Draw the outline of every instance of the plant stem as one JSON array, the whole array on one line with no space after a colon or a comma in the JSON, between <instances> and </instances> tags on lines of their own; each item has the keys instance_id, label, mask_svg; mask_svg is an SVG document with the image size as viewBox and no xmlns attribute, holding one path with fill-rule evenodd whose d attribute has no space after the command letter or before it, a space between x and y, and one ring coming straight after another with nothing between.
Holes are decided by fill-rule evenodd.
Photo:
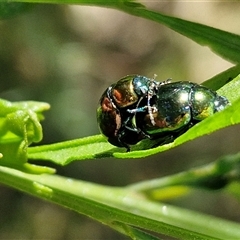
<instances>
[{"instance_id":1,"label":"plant stem","mask_svg":"<svg viewBox=\"0 0 240 240\"><path fill-rule=\"evenodd\" d=\"M115 222L133 226L143 229L147 229L151 231L179 238L179 236L185 239L210 239L217 238L221 239L240 238L240 225L238 224L186 210L160 203L154 203L144 198L144 196L128 188L120 188L108 187L77 180L62 177L54 175L49 175L45 174L39 175L28 174L12 169L4 167L0 167L0 182L36 196L61 205L88 216L110 226Z\"/></svg>"}]
</instances>

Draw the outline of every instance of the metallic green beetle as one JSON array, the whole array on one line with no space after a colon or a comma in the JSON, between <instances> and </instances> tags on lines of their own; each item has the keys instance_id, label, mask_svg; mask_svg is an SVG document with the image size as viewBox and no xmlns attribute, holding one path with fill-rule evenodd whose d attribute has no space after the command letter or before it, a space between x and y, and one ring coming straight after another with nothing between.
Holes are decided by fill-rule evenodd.
<instances>
[{"instance_id":1,"label":"metallic green beetle","mask_svg":"<svg viewBox=\"0 0 240 240\"><path fill-rule=\"evenodd\" d=\"M102 134L107 137L108 141L112 144L119 147L124 147L129 151L131 146L146 138L153 139L162 139L162 144L166 141L172 141L177 137L188 130L192 126L198 122L224 109L229 103L226 97L220 96L215 92L203 86L191 82L183 81L171 83L169 80L163 82L159 82L153 79L138 75L131 75L123 78L114 84L107 88L101 97L97 111L97 118L99 127Z\"/></svg>"}]
</instances>

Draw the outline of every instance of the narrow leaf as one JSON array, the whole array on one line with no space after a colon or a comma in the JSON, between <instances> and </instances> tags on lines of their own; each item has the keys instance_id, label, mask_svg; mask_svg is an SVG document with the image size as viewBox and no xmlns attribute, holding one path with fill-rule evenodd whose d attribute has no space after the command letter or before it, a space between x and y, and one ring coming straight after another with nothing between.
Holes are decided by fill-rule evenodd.
<instances>
[{"instance_id":1,"label":"narrow leaf","mask_svg":"<svg viewBox=\"0 0 240 240\"><path fill-rule=\"evenodd\" d=\"M237 65L226 70L211 78L206 81L205 81L201 84L215 91L219 89L235 78L240 74L240 64Z\"/></svg>"},{"instance_id":2,"label":"narrow leaf","mask_svg":"<svg viewBox=\"0 0 240 240\"><path fill-rule=\"evenodd\" d=\"M122 8L122 10L130 14L141 17L163 24L168 27L177 32L191 39L201 45L207 46L214 52L218 55L232 62L240 63L240 36L229 32L218 29L205 25L189 21L174 17L169 16L156 12L143 8L135 8L131 9L127 8Z\"/></svg>"},{"instance_id":3,"label":"narrow leaf","mask_svg":"<svg viewBox=\"0 0 240 240\"><path fill-rule=\"evenodd\" d=\"M105 138L101 135L97 135L74 140L67 141L59 143L33 147L28 148L28 157L31 159L35 159L50 160L60 165L65 165L75 160L82 160L87 159L102 158L112 156L113 152L118 151L124 152L126 150L113 147L112 145L107 142Z\"/></svg>"},{"instance_id":4,"label":"narrow leaf","mask_svg":"<svg viewBox=\"0 0 240 240\"><path fill-rule=\"evenodd\" d=\"M81 139L43 146L28 148L28 154L29 158L34 159L50 160L58 164L65 165L72 161L77 160L111 157L122 158L140 158L159 153L160 152L165 151L196 138L215 131L225 127L240 123L240 81L240 76L239 76L219 90L219 94L226 96L230 101L233 104L224 110L224 111L217 113L201 122L197 124L185 133L176 139L174 142L157 147L148 149L154 143L150 140L145 140L135 146L132 147L131 152L125 152L125 149L117 148L109 144L103 137L99 135Z\"/></svg>"}]
</instances>

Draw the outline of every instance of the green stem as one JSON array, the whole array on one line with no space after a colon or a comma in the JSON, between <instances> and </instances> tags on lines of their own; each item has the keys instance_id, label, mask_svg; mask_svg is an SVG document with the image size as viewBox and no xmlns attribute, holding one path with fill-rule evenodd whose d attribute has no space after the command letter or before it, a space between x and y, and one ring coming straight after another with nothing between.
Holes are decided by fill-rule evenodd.
<instances>
[{"instance_id":1,"label":"green stem","mask_svg":"<svg viewBox=\"0 0 240 240\"><path fill-rule=\"evenodd\" d=\"M132 238L133 239L140 240L138 239L145 240L159 240L159 238L149 234L143 231L133 227L129 226L129 225L118 222L114 222L113 224L109 225L112 228L119 232Z\"/></svg>"},{"instance_id":2,"label":"green stem","mask_svg":"<svg viewBox=\"0 0 240 240\"><path fill-rule=\"evenodd\" d=\"M178 238L191 239L221 239L240 238L240 228L239 224L234 223L186 210L160 203L155 203L145 199L142 195L127 188L120 188L108 187L62 177L54 175L49 175L45 174L39 175L28 174L12 169L4 167L0 167L0 182L36 196L61 205L88 216L110 226L114 223L120 223L155 232Z\"/></svg>"}]
</instances>

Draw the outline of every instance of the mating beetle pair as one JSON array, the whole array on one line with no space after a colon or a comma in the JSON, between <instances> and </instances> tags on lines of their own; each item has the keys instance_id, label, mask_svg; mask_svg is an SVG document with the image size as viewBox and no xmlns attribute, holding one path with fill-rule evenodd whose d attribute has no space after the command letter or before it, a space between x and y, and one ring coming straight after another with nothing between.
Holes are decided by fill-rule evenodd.
<instances>
[{"instance_id":1,"label":"mating beetle pair","mask_svg":"<svg viewBox=\"0 0 240 240\"><path fill-rule=\"evenodd\" d=\"M188 81L172 82L168 81L160 82L153 79L138 75L131 75L123 78L106 89L100 99L99 107L97 109L97 118L100 130L103 135L107 137L108 141L112 144L119 147L125 147L129 152L131 146L146 138L160 140L159 145L163 144L167 141L172 141L177 137L186 131L192 126L198 122L212 115L216 112L223 110L230 102L224 97L219 95L215 92L203 86Z\"/></svg>"}]
</instances>

